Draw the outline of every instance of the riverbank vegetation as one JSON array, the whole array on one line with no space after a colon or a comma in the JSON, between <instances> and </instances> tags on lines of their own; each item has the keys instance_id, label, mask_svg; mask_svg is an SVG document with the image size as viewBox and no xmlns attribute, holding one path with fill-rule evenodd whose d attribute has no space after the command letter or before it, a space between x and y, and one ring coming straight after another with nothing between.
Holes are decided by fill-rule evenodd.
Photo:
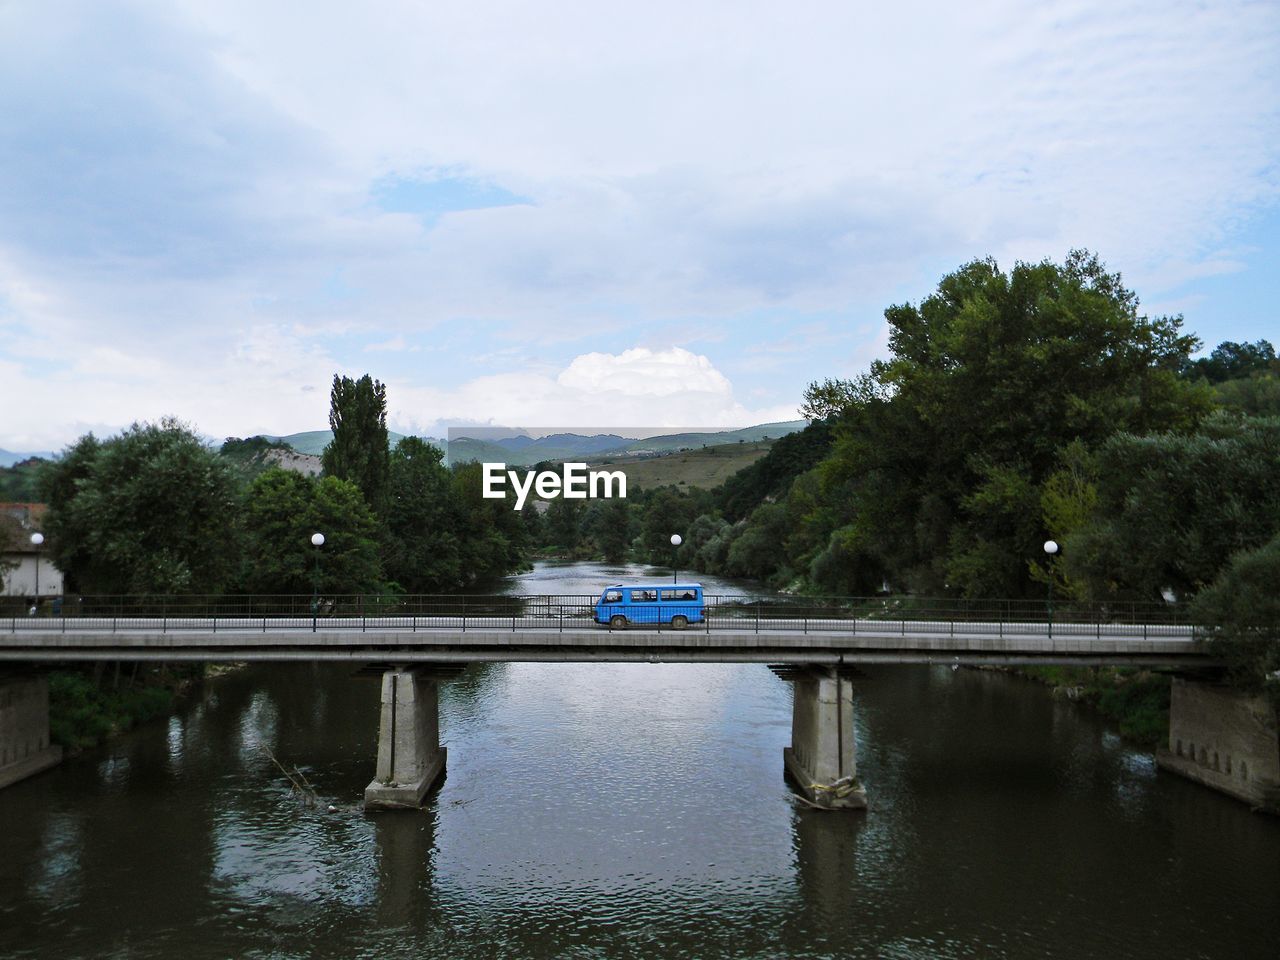
<instances>
[{"instance_id":1,"label":"riverbank vegetation","mask_svg":"<svg viewBox=\"0 0 1280 960\"><path fill-rule=\"evenodd\" d=\"M146 721L169 713L179 697L202 681L204 674L204 665L153 666L116 663L101 663L80 669L63 669L49 673L50 737L53 742L73 751L89 748Z\"/></svg>"},{"instance_id":2,"label":"riverbank vegetation","mask_svg":"<svg viewBox=\"0 0 1280 960\"><path fill-rule=\"evenodd\" d=\"M1013 672L1050 687L1055 695L1089 706L1113 723L1124 737L1145 747L1152 748L1167 742L1170 695L1170 684L1168 675L1130 668L1100 667L1033 666L1019 668Z\"/></svg>"},{"instance_id":3,"label":"riverbank vegetation","mask_svg":"<svg viewBox=\"0 0 1280 960\"><path fill-rule=\"evenodd\" d=\"M239 593L386 593L450 591L489 581L523 567L530 544L525 522L504 500L482 499L477 465L444 466L440 450L410 436L389 450L383 386L366 375L358 380L335 376L329 420L334 436L319 477L274 467L254 468L267 445L231 440L227 457L207 447L189 426L171 420L135 426L106 440L87 434L39 472L39 493L47 504L47 556L64 572L69 592L88 594L169 595ZM310 542L317 531L326 537L320 548Z\"/></svg>"}]
</instances>

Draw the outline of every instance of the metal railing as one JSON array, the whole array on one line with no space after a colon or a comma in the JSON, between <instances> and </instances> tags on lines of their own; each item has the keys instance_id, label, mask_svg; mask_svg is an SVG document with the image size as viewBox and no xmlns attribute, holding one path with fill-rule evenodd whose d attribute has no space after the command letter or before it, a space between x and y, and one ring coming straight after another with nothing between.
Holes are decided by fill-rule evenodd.
<instances>
[{"instance_id":1,"label":"metal railing","mask_svg":"<svg viewBox=\"0 0 1280 960\"><path fill-rule=\"evenodd\" d=\"M310 595L256 595L70 596L41 602L33 614L30 599L0 597L0 632L159 629L163 632L189 630L420 630L448 628L462 630L560 630L592 628L597 595L322 595L314 606ZM686 630L820 633L826 631L852 632L873 629L879 636L898 628L902 634L926 633L1043 634L1050 619L1045 603L1031 600L976 600L910 597L758 597L731 595L707 595L701 621L687 624ZM1188 635L1193 632L1185 607L1170 604L1124 602L1116 603L1055 605L1050 633L1068 636ZM636 629L673 629L672 623L635 622L627 626Z\"/></svg>"}]
</instances>

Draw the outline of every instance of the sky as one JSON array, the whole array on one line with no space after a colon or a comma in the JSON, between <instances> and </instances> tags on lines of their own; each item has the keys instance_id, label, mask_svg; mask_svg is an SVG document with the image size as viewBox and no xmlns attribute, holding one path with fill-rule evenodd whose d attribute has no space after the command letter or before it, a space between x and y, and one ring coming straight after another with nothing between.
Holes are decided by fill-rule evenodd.
<instances>
[{"instance_id":1,"label":"sky","mask_svg":"<svg viewBox=\"0 0 1280 960\"><path fill-rule=\"evenodd\" d=\"M404 2L299 4L0 0L0 448L53 451L91 430L106 436L134 422L176 416L212 438L324 428L332 376L370 374L386 383L391 428L439 436L450 423L735 426L795 418L806 382L856 374L886 352L885 306L926 298L947 271L987 255L1006 268L1088 247L1123 276L1151 315L1178 313L1206 345L1280 336L1280 4L1273 2L816 2Z\"/></svg>"}]
</instances>

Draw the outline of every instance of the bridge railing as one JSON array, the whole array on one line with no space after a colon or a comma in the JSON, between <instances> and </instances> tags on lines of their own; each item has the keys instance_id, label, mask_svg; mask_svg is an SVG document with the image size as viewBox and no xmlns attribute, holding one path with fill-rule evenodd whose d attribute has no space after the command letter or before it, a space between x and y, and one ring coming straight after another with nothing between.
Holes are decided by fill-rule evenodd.
<instances>
[{"instance_id":1,"label":"bridge railing","mask_svg":"<svg viewBox=\"0 0 1280 960\"><path fill-rule=\"evenodd\" d=\"M0 631L13 632L22 629L74 630L110 624L110 630L160 627L164 630L273 629L424 629L453 626L462 629L577 629L592 626L597 595L408 595L344 594L313 597L306 595L172 595L70 596L44 600L34 607L30 599L0 597ZM938 631L940 624L949 632L1039 633L1050 616L1045 602L1020 599L980 600L902 596L850 597L766 597L739 595L708 595L704 620L687 629L778 630L812 632L874 628L878 632L895 623L902 633ZM1055 633L1104 636L1126 627L1180 627L1183 634L1189 625L1186 608L1177 604L1125 602L1054 605L1052 617ZM639 623L645 629L671 629L670 623Z\"/></svg>"}]
</instances>

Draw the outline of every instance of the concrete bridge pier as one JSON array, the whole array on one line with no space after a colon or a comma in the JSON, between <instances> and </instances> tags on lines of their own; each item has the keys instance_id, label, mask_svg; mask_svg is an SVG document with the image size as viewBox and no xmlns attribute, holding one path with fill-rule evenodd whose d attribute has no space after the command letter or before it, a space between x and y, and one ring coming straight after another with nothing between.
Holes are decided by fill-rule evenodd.
<instances>
[{"instance_id":1,"label":"concrete bridge pier","mask_svg":"<svg viewBox=\"0 0 1280 960\"><path fill-rule=\"evenodd\" d=\"M14 673L0 675L0 789L56 765L62 759L62 747L50 744L48 683L45 675Z\"/></svg>"},{"instance_id":2,"label":"concrete bridge pier","mask_svg":"<svg viewBox=\"0 0 1280 960\"><path fill-rule=\"evenodd\" d=\"M365 790L364 803L366 811L420 808L428 791L445 772L446 749L439 745L438 702L438 687L441 680L463 669L459 667L444 669L397 667L383 671L378 751L375 777Z\"/></svg>"},{"instance_id":3,"label":"concrete bridge pier","mask_svg":"<svg viewBox=\"0 0 1280 960\"><path fill-rule=\"evenodd\" d=\"M1224 684L1174 676L1172 680L1168 747L1157 750L1158 766L1250 803L1255 809L1280 814L1280 725L1275 707L1265 697L1246 695Z\"/></svg>"},{"instance_id":4,"label":"concrete bridge pier","mask_svg":"<svg viewBox=\"0 0 1280 960\"><path fill-rule=\"evenodd\" d=\"M825 808L867 808L866 791L857 778L851 677L835 669L788 666L771 666L775 673L793 683L792 746L783 749L785 770L811 803Z\"/></svg>"}]
</instances>

